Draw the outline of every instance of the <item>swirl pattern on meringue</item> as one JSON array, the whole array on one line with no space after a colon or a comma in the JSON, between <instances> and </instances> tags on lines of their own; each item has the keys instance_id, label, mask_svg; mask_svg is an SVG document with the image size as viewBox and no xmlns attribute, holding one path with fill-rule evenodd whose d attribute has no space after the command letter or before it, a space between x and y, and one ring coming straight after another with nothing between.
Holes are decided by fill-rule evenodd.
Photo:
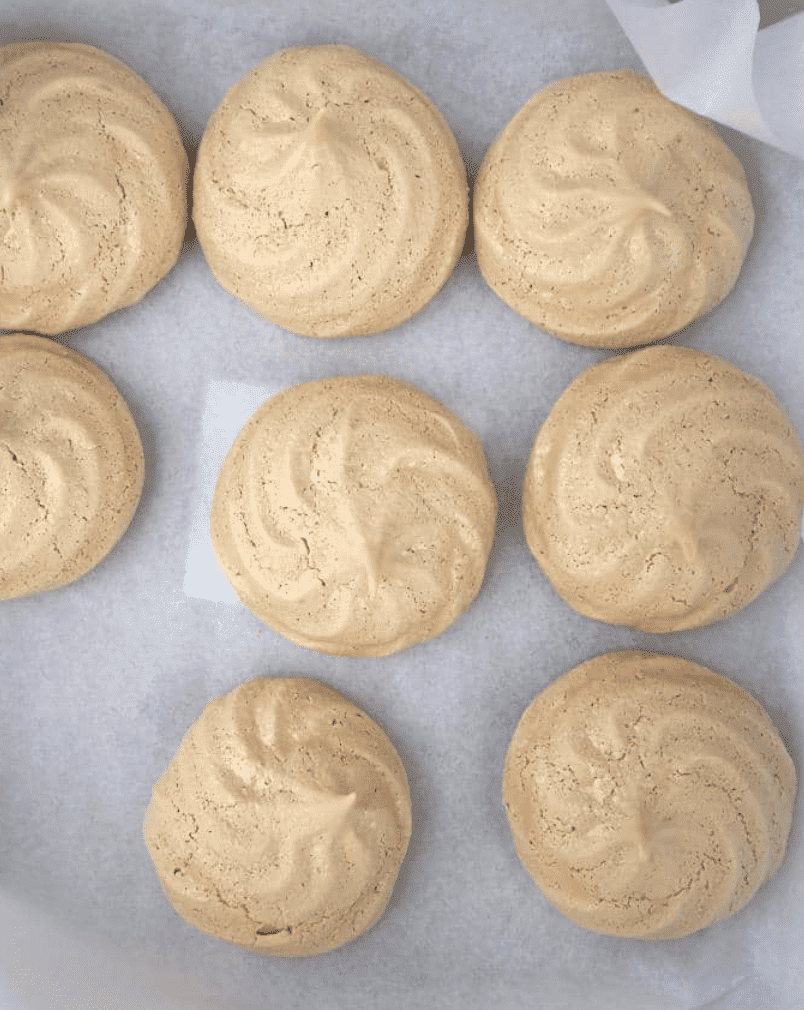
<instances>
[{"instance_id":1,"label":"swirl pattern on meringue","mask_svg":"<svg viewBox=\"0 0 804 1010\"><path fill-rule=\"evenodd\" d=\"M699 665L675 657L628 651L598 656L558 678L536 697L517 726L504 766L503 795L517 855L546 897L569 918L587 929L612 935L657 939L685 936L738 912L779 868L786 848L797 784L794 766L778 733L762 707L736 684Z\"/></svg>"},{"instance_id":2,"label":"swirl pattern on meringue","mask_svg":"<svg viewBox=\"0 0 804 1010\"><path fill-rule=\"evenodd\" d=\"M109 553L131 523L141 495L144 470L142 445L131 412L109 378L87 358L51 340L27 334L0 335L0 601L60 588L88 573Z\"/></svg>"},{"instance_id":3,"label":"swirl pattern on meringue","mask_svg":"<svg viewBox=\"0 0 804 1010\"><path fill-rule=\"evenodd\" d=\"M366 713L323 684L303 678L257 678L212 701L189 731L154 789L144 824L144 838L164 891L177 912L198 929L260 953L287 956L318 954L339 947L372 927L385 911L411 835L411 803L405 768L387 735Z\"/></svg>"},{"instance_id":4,"label":"swirl pattern on meringue","mask_svg":"<svg viewBox=\"0 0 804 1010\"><path fill-rule=\"evenodd\" d=\"M0 94L3 102L0 120L0 327L54 334L93 323L114 310L136 303L171 269L178 257L186 228L188 163L175 121L147 84L118 60L88 45L29 42L0 47Z\"/></svg>"},{"instance_id":5,"label":"swirl pattern on meringue","mask_svg":"<svg viewBox=\"0 0 804 1010\"><path fill-rule=\"evenodd\" d=\"M624 70L581 75L555 82L536 94L513 118L487 152L475 186L475 235L479 267L485 280L504 302L535 325L567 341L596 347L630 347L650 342L679 330L720 303L735 284L753 234L754 212L742 165L706 120L666 99L648 77Z\"/></svg>"},{"instance_id":6,"label":"swirl pattern on meringue","mask_svg":"<svg viewBox=\"0 0 804 1010\"><path fill-rule=\"evenodd\" d=\"M220 564L241 600L267 625L296 643L333 655L382 656L437 636L466 610L480 589L494 534L497 501L480 441L461 421L428 395L405 383L381 375L323 379L289 388L266 402L247 423L232 446L219 475L211 517L212 542Z\"/></svg>"},{"instance_id":7,"label":"swirl pattern on meringue","mask_svg":"<svg viewBox=\"0 0 804 1010\"><path fill-rule=\"evenodd\" d=\"M614 624L625 624L652 633L699 627L730 616L752 601L787 570L797 549L804 506L804 451L791 421L771 391L761 381L720 358L684 347L658 346L618 356L586 369L561 395L537 435L527 467L523 491L524 530L531 551L558 594L581 614Z\"/></svg>"},{"instance_id":8,"label":"swirl pattern on meringue","mask_svg":"<svg viewBox=\"0 0 804 1010\"><path fill-rule=\"evenodd\" d=\"M218 282L252 309L295 333L320 337L365 335L393 328L422 309L442 287L460 256L468 221L468 196L465 170L456 141L441 113L420 90L383 64L347 46L328 45L284 50L256 67L229 91L211 118L201 143L194 179L193 217L205 256Z\"/></svg>"}]
</instances>

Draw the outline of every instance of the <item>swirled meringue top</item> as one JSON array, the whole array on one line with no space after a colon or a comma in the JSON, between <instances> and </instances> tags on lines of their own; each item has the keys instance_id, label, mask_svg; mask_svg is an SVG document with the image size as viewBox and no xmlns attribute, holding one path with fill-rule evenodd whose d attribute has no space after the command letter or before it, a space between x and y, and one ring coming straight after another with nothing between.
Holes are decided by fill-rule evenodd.
<instances>
[{"instance_id":1,"label":"swirled meringue top","mask_svg":"<svg viewBox=\"0 0 804 1010\"><path fill-rule=\"evenodd\" d=\"M650 939L682 937L737 912L777 870L785 852L797 782L794 766L777 731L760 705L736 684L699 665L674 657L636 652L617 652L600 656L569 671L547 687L526 710L512 739L504 770L503 793L516 850L525 867L551 902L577 923L595 932Z\"/></svg>"},{"instance_id":2,"label":"swirled meringue top","mask_svg":"<svg viewBox=\"0 0 804 1010\"><path fill-rule=\"evenodd\" d=\"M144 474L143 453L139 435L128 407L108 377L90 360L50 339L24 334L0 335L0 601L62 587L87 573L107 555L129 526L140 498Z\"/></svg>"},{"instance_id":3,"label":"swirled meringue top","mask_svg":"<svg viewBox=\"0 0 804 1010\"><path fill-rule=\"evenodd\" d=\"M443 285L460 256L468 220L468 197L465 170L456 141L441 113L420 90L385 65L347 46L327 45L282 51L256 67L230 90L211 118L201 144L194 179L194 220L205 256L219 283L259 313L296 333L321 337L365 335L392 328L423 308Z\"/></svg>"},{"instance_id":4,"label":"swirled meringue top","mask_svg":"<svg viewBox=\"0 0 804 1010\"><path fill-rule=\"evenodd\" d=\"M54 334L92 323L113 311L136 302L160 280L177 261L186 226L188 161L173 117L143 80L118 60L88 45L29 42L0 47L0 327Z\"/></svg>"},{"instance_id":5,"label":"swirled meringue top","mask_svg":"<svg viewBox=\"0 0 804 1010\"><path fill-rule=\"evenodd\" d=\"M753 232L754 211L741 164L706 120L666 99L648 77L622 70L581 75L556 82L536 94L517 114L491 146L480 169L475 190L475 236L479 266L486 281L508 305L541 328L568 341L597 347L625 347L650 342L679 330L720 303L736 282Z\"/></svg>"},{"instance_id":6,"label":"swirled meringue top","mask_svg":"<svg viewBox=\"0 0 804 1010\"><path fill-rule=\"evenodd\" d=\"M797 547L804 508L804 451L788 415L764 383L718 357L682 347L657 346L611 358L586 370L564 391L539 431L527 467L523 493L523 518L528 545L556 591L579 613L615 624L625 624L651 632L665 632L701 626L728 617L750 602L789 567Z\"/></svg>"},{"instance_id":7,"label":"swirled meringue top","mask_svg":"<svg viewBox=\"0 0 804 1010\"><path fill-rule=\"evenodd\" d=\"M332 655L382 656L441 634L468 606L480 589L494 533L497 501L480 442L469 429L434 399L408 384L381 375L323 379L289 388L265 403L246 424L226 458L217 483L211 521L212 538L218 560L242 601L265 623L294 642Z\"/></svg>"},{"instance_id":8,"label":"swirled meringue top","mask_svg":"<svg viewBox=\"0 0 804 1010\"><path fill-rule=\"evenodd\" d=\"M144 838L166 894L178 913L199 929L260 953L290 956L316 954L336 948L360 935L379 919L387 905L411 835L411 804L405 768L387 736L363 711L323 684L302 678L258 678L211 702L188 732L155 789L144 822Z\"/></svg>"}]
</instances>

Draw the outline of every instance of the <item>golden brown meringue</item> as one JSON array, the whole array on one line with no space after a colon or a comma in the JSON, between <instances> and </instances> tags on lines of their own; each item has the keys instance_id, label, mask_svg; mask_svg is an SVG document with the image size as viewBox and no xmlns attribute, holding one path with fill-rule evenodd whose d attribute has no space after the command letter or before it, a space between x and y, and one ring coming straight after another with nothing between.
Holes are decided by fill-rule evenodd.
<instances>
[{"instance_id":1,"label":"golden brown meringue","mask_svg":"<svg viewBox=\"0 0 804 1010\"><path fill-rule=\"evenodd\" d=\"M628 651L601 655L564 674L542 691L524 713L510 745L503 776L503 796L518 856L546 897L569 918L588 929L612 935L658 939L684 936L738 912L777 870L785 853L796 789L796 772L782 740L761 706L737 685L701 666L675 657Z\"/></svg>"},{"instance_id":2,"label":"golden brown meringue","mask_svg":"<svg viewBox=\"0 0 804 1010\"><path fill-rule=\"evenodd\" d=\"M135 423L126 404L109 378L92 361L52 340L27 334L0 335L0 601L62 587L87 573L105 557L128 528L140 498L144 474L143 451Z\"/></svg>"},{"instance_id":3,"label":"golden brown meringue","mask_svg":"<svg viewBox=\"0 0 804 1010\"><path fill-rule=\"evenodd\" d=\"M212 540L219 562L241 600L267 625L296 643L335 655L382 656L441 634L470 604L480 589L495 529L496 499L480 441L461 421L428 395L403 382L379 375L323 379L292 387L267 401L250 419L233 444L219 475L211 517Z\"/></svg>"},{"instance_id":4,"label":"golden brown meringue","mask_svg":"<svg viewBox=\"0 0 804 1010\"><path fill-rule=\"evenodd\" d=\"M0 93L3 102L0 123L0 327L55 334L95 322L107 314L141 299L176 263L185 231L188 163L174 119L146 83L114 57L86 45L28 41L0 47Z\"/></svg>"},{"instance_id":5,"label":"golden brown meringue","mask_svg":"<svg viewBox=\"0 0 804 1010\"><path fill-rule=\"evenodd\" d=\"M587 616L652 632L666 632L706 625L736 613L788 569L798 546L804 503L804 452L791 421L771 391L761 381L720 358L683 347L659 346L611 358L584 371L561 395L538 433L527 467L523 491L524 529L530 549L554 588L574 609Z\"/></svg>"},{"instance_id":6,"label":"golden brown meringue","mask_svg":"<svg viewBox=\"0 0 804 1010\"><path fill-rule=\"evenodd\" d=\"M389 738L367 714L323 684L303 678L258 678L211 702L190 729L154 790L144 823L144 838L164 891L176 911L196 928L259 953L289 956L327 952L357 937L377 922L388 904L411 835L411 802L405 769Z\"/></svg>"},{"instance_id":7,"label":"golden brown meringue","mask_svg":"<svg viewBox=\"0 0 804 1010\"><path fill-rule=\"evenodd\" d=\"M468 221L468 197L465 170L456 141L440 112L418 88L384 65L348 46L327 45L284 50L257 66L229 91L208 123L200 148L194 179L193 217L205 256L219 282L258 313L296 333L320 337L363 335L390 329L422 309L445 283L460 255Z\"/></svg>"},{"instance_id":8,"label":"golden brown meringue","mask_svg":"<svg viewBox=\"0 0 804 1010\"><path fill-rule=\"evenodd\" d=\"M486 282L513 309L539 327L567 341L596 347L630 347L673 334L720 303L735 284L753 233L754 210L741 164L706 120L664 98L649 78L627 70L580 75L553 83L535 95L516 115L490 147L479 171L474 198L474 228L479 267Z\"/></svg>"}]
</instances>

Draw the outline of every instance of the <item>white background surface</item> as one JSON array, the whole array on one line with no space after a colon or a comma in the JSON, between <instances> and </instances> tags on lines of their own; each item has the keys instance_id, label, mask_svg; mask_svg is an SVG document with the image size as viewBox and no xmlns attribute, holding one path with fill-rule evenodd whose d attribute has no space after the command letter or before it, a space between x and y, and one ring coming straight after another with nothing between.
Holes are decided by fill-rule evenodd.
<instances>
[{"instance_id":1,"label":"white background surface","mask_svg":"<svg viewBox=\"0 0 804 1010\"><path fill-rule=\"evenodd\" d=\"M325 341L293 336L251 314L214 282L191 230L177 267L142 303L59 339L104 367L128 401L144 442L147 472L142 502L128 534L98 569L62 590L0 605L0 1006L316 1008L574 1008L684 1010L700 1007L800 1010L804 1005L804 803L798 801L787 859L775 879L738 916L685 939L650 943L597 936L572 924L546 902L516 859L500 797L500 777L508 743L523 709L554 676L602 651L634 647L680 655L728 676L755 695L777 725L801 775L804 762L804 549L785 577L733 619L702 629L657 637L578 616L554 594L527 550L521 527L521 480L535 432L568 382L610 353L572 346L540 332L501 303L480 278L471 244L442 292L418 317L382 336ZM333 659L285 642L239 605L200 599L184 591L188 554L203 487L203 416L212 383L250 383L275 389L308 379L363 372L388 374L414 383L455 411L483 440L500 503L498 531L482 593L467 614L435 641L383 659ZM206 701L256 675L315 676L351 698L384 726L407 766L413 800L414 832L387 915L367 935L331 954L309 959L260 958L201 934L178 918L162 895L140 834L151 788ZM192 159L207 120L227 89L254 65L284 46L338 42L352 44L396 69L424 90L445 114L472 175L494 137L532 94L557 77L641 64L604 0L447 2L256 2L68 3L5 0L0 11L0 43L33 38L86 42L118 56L150 84L177 119ZM721 133L745 166L757 215L755 236L738 284L721 307L671 340L721 355L769 383L804 434L804 162L723 127Z\"/></svg>"}]
</instances>

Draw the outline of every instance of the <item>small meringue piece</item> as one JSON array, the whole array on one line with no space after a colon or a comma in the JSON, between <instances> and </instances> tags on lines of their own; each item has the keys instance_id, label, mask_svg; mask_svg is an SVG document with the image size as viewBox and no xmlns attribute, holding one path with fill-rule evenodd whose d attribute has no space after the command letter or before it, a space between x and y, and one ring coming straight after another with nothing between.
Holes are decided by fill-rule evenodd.
<instances>
[{"instance_id":1,"label":"small meringue piece","mask_svg":"<svg viewBox=\"0 0 804 1010\"><path fill-rule=\"evenodd\" d=\"M144 838L163 888L175 911L198 929L258 953L288 956L311 955L335 949L371 928L385 911L411 835L411 804L406 772L396 751L384 731L359 708L325 685L305 678L257 678L212 701L189 730L154 790L144 823Z\"/></svg>"},{"instance_id":2,"label":"small meringue piece","mask_svg":"<svg viewBox=\"0 0 804 1010\"><path fill-rule=\"evenodd\" d=\"M535 325L569 342L598 347L633 347L674 333L719 304L735 284L753 233L754 211L742 166L708 121L666 99L647 76L621 70L586 74L554 82L535 95L509 123L485 155L475 187L474 222L478 262L483 277L503 301Z\"/></svg>"},{"instance_id":3,"label":"small meringue piece","mask_svg":"<svg viewBox=\"0 0 804 1010\"><path fill-rule=\"evenodd\" d=\"M653 633L695 628L731 616L753 600L788 569L798 546L804 502L804 452L790 418L766 385L727 361L701 351L670 345L652 347L611 358L582 372L560 396L537 435L527 466L523 490L523 525L531 551L558 594L581 614L614 624L624 624Z\"/></svg>"},{"instance_id":4,"label":"small meringue piece","mask_svg":"<svg viewBox=\"0 0 804 1010\"><path fill-rule=\"evenodd\" d=\"M266 624L294 642L332 655L382 656L437 636L468 608L480 589L495 530L496 498L480 441L459 419L427 394L401 381L380 375L327 378L291 387L266 402L243 427L224 462L217 483L211 518L212 541L219 563L243 602Z\"/></svg>"},{"instance_id":5,"label":"small meringue piece","mask_svg":"<svg viewBox=\"0 0 804 1010\"><path fill-rule=\"evenodd\" d=\"M568 917L589 930L618 936L660 939L685 936L738 912L777 870L785 854L797 784L796 772L781 738L759 703L734 683L701 666L679 658L625 650L598 656L559 677L537 696L519 721L504 764L503 797L518 856L545 896Z\"/></svg>"},{"instance_id":6,"label":"small meringue piece","mask_svg":"<svg viewBox=\"0 0 804 1010\"><path fill-rule=\"evenodd\" d=\"M420 90L386 66L347 45L326 45L283 50L257 66L229 91L211 118L200 146L195 174L193 218L206 259L219 283L255 311L295 333L319 337L367 335L393 328L421 310L441 288L461 255L468 221L468 195L465 170L457 144L442 114Z\"/></svg>"}]
</instances>

